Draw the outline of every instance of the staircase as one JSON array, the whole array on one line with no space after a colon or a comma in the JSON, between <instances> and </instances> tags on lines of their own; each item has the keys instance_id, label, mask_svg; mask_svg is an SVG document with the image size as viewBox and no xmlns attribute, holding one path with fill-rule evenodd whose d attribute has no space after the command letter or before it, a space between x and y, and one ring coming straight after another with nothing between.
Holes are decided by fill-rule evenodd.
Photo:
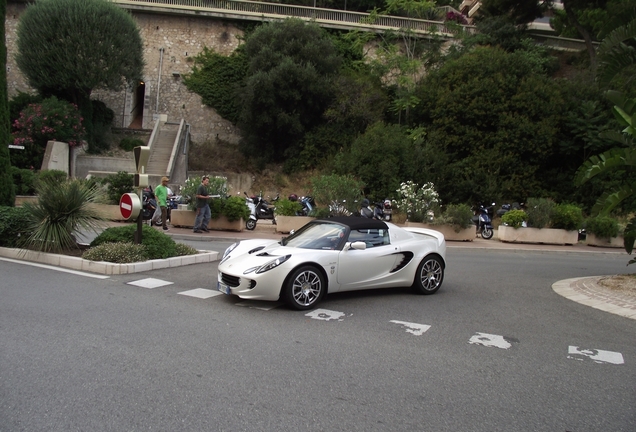
<instances>
[{"instance_id":1,"label":"staircase","mask_svg":"<svg viewBox=\"0 0 636 432\"><path fill-rule=\"evenodd\" d=\"M145 173L148 175L149 185L155 186L161 184L161 178L165 176L169 177L172 184L176 180L171 178L175 169L177 164L178 152L182 139L183 123L169 123L165 119L161 119L157 123L150 138L148 145L150 148L150 155Z\"/></svg>"}]
</instances>

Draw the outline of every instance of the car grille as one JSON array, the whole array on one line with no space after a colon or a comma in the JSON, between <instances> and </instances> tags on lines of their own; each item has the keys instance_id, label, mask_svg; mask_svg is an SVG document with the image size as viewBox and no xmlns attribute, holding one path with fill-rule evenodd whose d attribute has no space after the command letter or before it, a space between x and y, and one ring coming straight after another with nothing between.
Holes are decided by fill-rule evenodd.
<instances>
[{"instance_id":1,"label":"car grille","mask_svg":"<svg viewBox=\"0 0 636 432\"><path fill-rule=\"evenodd\" d=\"M235 276L229 275L225 273L221 273L221 279L223 283L231 287L238 287L240 284L240 278Z\"/></svg>"}]
</instances>

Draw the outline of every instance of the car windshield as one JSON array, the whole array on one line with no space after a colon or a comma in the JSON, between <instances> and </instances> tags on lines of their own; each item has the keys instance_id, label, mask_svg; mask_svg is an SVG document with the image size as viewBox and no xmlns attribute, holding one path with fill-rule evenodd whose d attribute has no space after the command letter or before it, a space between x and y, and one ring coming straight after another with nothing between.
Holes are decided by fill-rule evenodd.
<instances>
[{"instance_id":1,"label":"car windshield","mask_svg":"<svg viewBox=\"0 0 636 432\"><path fill-rule=\"evenodd\" d=\"M302 228L297 232L285 239L284 246L308 249L334 250L339 245L345 234L346 229L343 225L332 223L310 223Z\"/></svg>"}]
</instances>

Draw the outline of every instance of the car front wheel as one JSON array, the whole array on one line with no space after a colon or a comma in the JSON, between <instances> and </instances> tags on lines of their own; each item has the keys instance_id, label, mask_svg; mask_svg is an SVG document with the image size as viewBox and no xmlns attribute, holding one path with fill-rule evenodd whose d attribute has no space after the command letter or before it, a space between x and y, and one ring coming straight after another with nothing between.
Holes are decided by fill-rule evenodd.
<instances>
[{"instance_id":1,"label":"car front wheel","mask_svg":"<svg viewBox=\"0 0 636 432\"><path fill-rule=\"evenodd\" d=\"M307 310L313 308L319 302L326 292L326 282L321 272L313 266L303 266L293 271L284 287L283 298L286 304L290 307L297 310Z\"/></svg>"},{"instance_id":2,"label":"car front wheel","mask_svg":"<svg viewBox=\"0 0 636 432\"><path fill-rule=\"evenodd\" d=\"M439 289L442 284L444 275L444 268L442 260L436 256L428 256L419 265L414 283L414 287L416 291L422 294L433 294Z\"/></svg>"}]
</instances>

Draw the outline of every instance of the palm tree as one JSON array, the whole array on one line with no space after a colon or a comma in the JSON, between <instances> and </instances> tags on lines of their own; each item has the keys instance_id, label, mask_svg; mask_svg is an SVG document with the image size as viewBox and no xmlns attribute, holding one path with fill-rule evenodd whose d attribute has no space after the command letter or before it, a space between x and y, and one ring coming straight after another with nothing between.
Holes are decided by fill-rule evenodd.
<instances>
[{"instance_id":1,"label":"palm tree","mask_svg":"<svg viewBox=\"0 0 636 432\"><path fill-rule=\"evenodd\" d=\"M622 169L627 173L624 184L602 194L593 207L592 213L608 215L622 201L636 193L636 181L632 174L636 165L636 148L633 143L636 135L636 99L627 97L618 92L609 90L606 95L614 104L613 111L620 124L626 127L620 132L615 131L603 133L599 136L619 142L621 147L616 147L600 155L591 157L578 170L575 177L575 183L581 185L593 177L611 171ZM633 68L636 63L636 18L626 25L617 28L604 39L599 48L599 65L597 71L597 79L601 85L607 86L618 75ZM632 217L624 233L624 245L627 252L631 255L636 239L636 217ZM635 263L636 259L631 259L628 264Z\"/></svg>"},{"instance_id":2,"label":"palm tree","mask_svg":"<svg viewBox=\"0 0 636 432\"><path fill-rule=\"evenodd\" d=\"M77 179L72 179L61 182L52 180L39 182L36 187L39 201L35 204L28 203L23 205L31 215L32 223L30 227L30 234L25 243L27 249L37 250L45 252L61 252L79 248L76 237L80 230L87 230L97 232L102 225L103 219L92 204L100 201L104 192L88 181Z\"/></svg>"}]
</instances>

